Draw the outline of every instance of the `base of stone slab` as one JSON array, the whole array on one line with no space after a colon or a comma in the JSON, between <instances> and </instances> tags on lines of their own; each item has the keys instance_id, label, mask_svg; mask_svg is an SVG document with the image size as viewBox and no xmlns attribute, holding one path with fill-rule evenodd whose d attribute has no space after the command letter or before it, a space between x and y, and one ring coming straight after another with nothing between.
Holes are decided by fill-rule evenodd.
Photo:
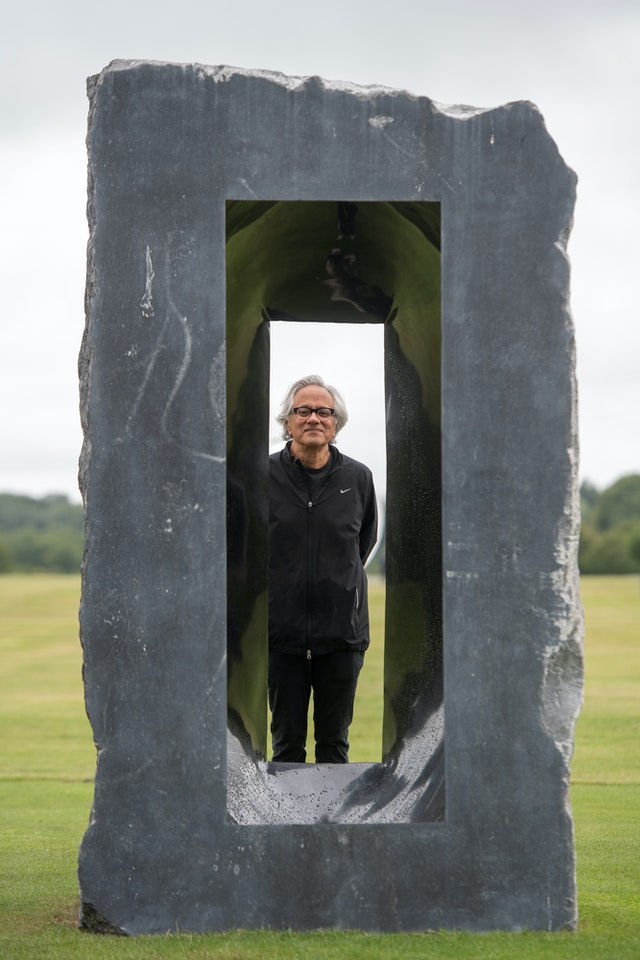
<instances>
[{"instance_id":1,"label":"base of stone slab","mask_svg":"<svg viewBox=\"0 0 640 960\"><path fill-rule=\"evenodd\" d=\"M128 935L125 932L101 915L92 904L83 902L80 908L78 923L79 929L90 933L124 937Z\"/></svg>"}]
</instances>

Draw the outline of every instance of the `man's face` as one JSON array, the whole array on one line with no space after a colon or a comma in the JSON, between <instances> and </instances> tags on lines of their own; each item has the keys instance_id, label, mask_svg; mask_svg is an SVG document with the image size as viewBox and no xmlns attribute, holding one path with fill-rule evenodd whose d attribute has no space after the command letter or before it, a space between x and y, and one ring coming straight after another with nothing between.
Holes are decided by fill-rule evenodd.
<instances>
[{"instance_id":1,"label":"man's face","mask_svg":"<svg viewBox=\"0 0 640 960\"><path fill-rule=\"evenodd\" d=\"M313 413L305 420L292 412L286 423L288 431L292 438L294 443L309 447L321 447L327 445L334 438L336 431L336 421L334 416L324 419ZM330 393L324 388L315 385L301 388L294 396L293 407L307 406L313 408L326 407L333 408L333 399Z\"/></svg>"}]
</instances>

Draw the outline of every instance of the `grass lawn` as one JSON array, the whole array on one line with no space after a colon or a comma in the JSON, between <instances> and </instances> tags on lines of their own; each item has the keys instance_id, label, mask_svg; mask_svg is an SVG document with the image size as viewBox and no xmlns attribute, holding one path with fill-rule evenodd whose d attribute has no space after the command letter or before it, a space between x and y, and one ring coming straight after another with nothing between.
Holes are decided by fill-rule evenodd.
<instances>
[{"instance_id":1,"label":"grass lawn","mask_svg":"<svg viewBox=\"0 0 640 960\"><path fill-rule=\"evenodd\" d=\"M258 931L164 937L114 938L81 934L75 927L78 904L76 872L77 851L89 817L95 756L82 698L80 651L77 626L79 583L75 576L0 576L0 812L0 960L61 960L103 958L223 958L227 960L310 958L321 960L452 958L459 960L527 960L531 958L639 960L640 943L640 580L632 577L586 577L582 584L587 623L585 704L578 726L573 771L572 800L576 829L580 922L577 933L470 934L441 932L421 934L369 935L355 932L275 933ZM363 676L352 738L352 759L375 759L379 754L379 711L381 672L374 641ZM380 586L372 590L372 616L379 621L384 605Z\"/></svg>"}]
</instances>

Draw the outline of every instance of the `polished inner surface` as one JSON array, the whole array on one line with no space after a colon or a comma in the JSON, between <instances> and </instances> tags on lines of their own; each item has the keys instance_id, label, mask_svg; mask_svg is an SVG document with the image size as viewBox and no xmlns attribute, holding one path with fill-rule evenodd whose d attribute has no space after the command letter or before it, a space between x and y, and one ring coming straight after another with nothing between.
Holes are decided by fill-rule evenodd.
<instances>
[{"instance_id":1,"label":"polished inner surface","mask_svg":"<svg viewBox=\"0 0 640 960\"><path fill-rule=\"evenodd\" d=\"M444 730L442 650L441 433L441 323L440 204L436 202L227 201L227 270L228 710L227 807L230 820L241 823L404 822L444 820ZM269 323L274 320L384 324L387 439L386 597L383 753L380 763L345 766L275 764L267 762L267 555Z\"/></svg>"}]
</instances>

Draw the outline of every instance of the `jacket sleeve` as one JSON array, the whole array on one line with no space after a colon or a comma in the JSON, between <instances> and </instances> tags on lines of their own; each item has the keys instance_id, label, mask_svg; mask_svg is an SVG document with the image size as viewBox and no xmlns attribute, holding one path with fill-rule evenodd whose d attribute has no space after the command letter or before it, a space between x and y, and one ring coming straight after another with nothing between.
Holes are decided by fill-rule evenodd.
<instances>
[{"instance_id":1,"label":"jacket sleeve","mask_svg":"<svg viewBox=\"0 0 640 960\"><path fill-rule=\"evenodd\" d=\"M362 563L364 564L374 548L377 538L377 507L375 491L371 473L367 469L365 500L364 512L360 530L359 543L359 550Z\"/></svg>"}]
</instances>

